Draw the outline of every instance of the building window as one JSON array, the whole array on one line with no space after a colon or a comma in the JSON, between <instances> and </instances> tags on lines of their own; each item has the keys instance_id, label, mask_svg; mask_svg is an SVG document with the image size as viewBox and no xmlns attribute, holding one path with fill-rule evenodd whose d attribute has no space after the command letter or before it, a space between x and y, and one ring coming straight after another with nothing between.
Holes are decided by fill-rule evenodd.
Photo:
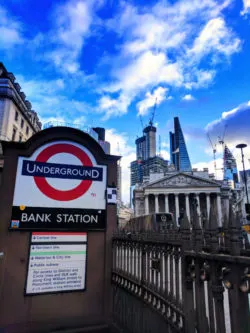
<instances>
[{"instance_id":1,"label":"building window","mask_svg":"<svg viewBox=\"0 0 250 333\"><path fill-rule=\"evenodd\" d=\"M29 127L27 125L26 130L26 135L30 134L29 133Z\"/></svg>"},{"instance_id":2,"label":"building window","mask_svg":"<svg viewBox=\"0 0 250 333\"><path fill-rule=\"evenodd\" d=\"M12 137L12 141L15 141L16 133L16 128L13 128Z\"/></svg>"},{"instance_id":3,"label":"building window","mask_svg":"<svg viewBox=\"0 0 250 333\"><path fill-rule=\"evenodd\" d=\"M24 120L22 118L21 120L21 128L23 128L24 124Z\"/></svg>"},{"instance_id":4,"label":"building window","mask_svg":"<svg viewBox=\"0 0 250 333\"><path fill-rule=\"evenodd\" d=\"M22 142L22 134L20 134L19 137L19 142Z\"/></svg>"},{"instance_id":5,"label":"building window","mask_svg":"<svg viewBox=\"0 0 250 333\"><path fill-rule=\"evenodd\" d=\"M15 121L18 121L18 111L16 111L15 114Z\"/></svg>"}]
</instances>

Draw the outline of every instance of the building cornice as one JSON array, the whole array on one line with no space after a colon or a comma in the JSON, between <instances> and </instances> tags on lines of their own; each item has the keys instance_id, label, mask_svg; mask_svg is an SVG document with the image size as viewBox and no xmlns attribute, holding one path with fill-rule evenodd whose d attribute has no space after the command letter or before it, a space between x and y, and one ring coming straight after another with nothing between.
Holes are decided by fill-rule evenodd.
<instances>
[{"instance_id":1,"label":"building cornice","mask_svg":"<svg viewBox=\"0 0 250 333\"><path fill-rule=\"evenodd\" d=\"M209 179L194 175L193 176L191 172L173 172L173 174L172 175L168 175L154 181L147 183L148 184L144 187L149 187L163 181L171 180L173 178L177 176L181 176L189 178L196 180L202 181L202 182L207 184L208 186L212 186L221 187L221 184L217 183L217 182L210 179ZM204 186L204 184L201 184L201 186ZM199 185L198 183L197 185ZM171 184L170 186L172 186ZM185 183L184 184L185 186Z\"/></svg>"},{"instance_id":2,"label":"building cornice","mask_svg":"<svg viewBox=\"0 0 250 333\"><path fill-rule=\"evenodd\" d=\"M6 98L12 100L14 103L22 113L23 116L27 121L32 129L36 132L40 130L41 130L41 124L40 122L36 120L34 125L32 122L29 115L30 112L31 117L33 116L37 118L38 118L34 111L27 107L27 103L31 106L30 102L25 100L25 102L17 91L12 83L9 79L1 79L0 77L0 98ZM34 115L31 114L33 113Z\"/></svg>"},{"instance_id":3,"label":"building cornice","mask_svg":"<svg viewBox=\"0 0 250 333\"><path fill-rule=\"evenodd\" d=\"M37 132L37 131L41 130L42 125L35 111L32 110L32 106L30 102L26 98L25 93L21 91L21 86L14 80L16 79L13 73L8 72L3 64L0 61L0 98L7 98L13 101L16 106L18 107L22 114L29 124L33 131Z\"/></svg>"},{"instance_id":4,"label":"building cornice","mask_svg":"<svg viewBox=\"0 0 250 333\"><path fill-rule=\"evenodd\" d=\"M154 194L154 195L158 194L156 195L164 194L162 195L169 194L184 194L197 193L195 194L202 193L220 193L220 188L218 187L188 187L184 188L145 188L144 191L144 195ZM134 191L137 192L137 190Z\"/></svg>"}]
</instances>

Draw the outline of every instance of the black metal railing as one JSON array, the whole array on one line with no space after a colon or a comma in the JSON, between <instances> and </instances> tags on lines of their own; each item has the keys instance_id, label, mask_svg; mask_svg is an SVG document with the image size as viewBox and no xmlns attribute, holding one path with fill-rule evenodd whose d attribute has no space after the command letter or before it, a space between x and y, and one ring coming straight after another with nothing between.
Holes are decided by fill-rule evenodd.
<instances>
[{"instance_id":1,"label":"black metal railing","mask_svg":"<svg viewBox=\"0 0 250 333\"><path fill-rule=\"evenodd\" d=\"M195 212L192 227L186 215L182 219L180 227L159 232L153 231L137 232L133 229L124 231L117 231L113 238L113 264L112 279L114 294L114 323L126 332L136 333L153 332L185 332L189 333L198 332L242 333L250 332L249 300L250 282L250 259L248 245L243 235L239 221L231 209L229 220L224 222L223 228L218 228L216 213L212 208L209 221L205 223L204 229L201 228L198 216Z\"/></svg>"}]
</instances>

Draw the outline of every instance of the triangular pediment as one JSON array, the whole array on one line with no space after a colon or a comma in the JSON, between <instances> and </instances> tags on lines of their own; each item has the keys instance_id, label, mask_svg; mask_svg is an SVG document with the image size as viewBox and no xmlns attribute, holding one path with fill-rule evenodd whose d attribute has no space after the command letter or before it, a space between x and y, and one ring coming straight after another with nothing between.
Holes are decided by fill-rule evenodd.
<instances>
[{"instance_id":1,"label":"triangular pediment","mask_svg":"<svg viewBox=\"0 0 250 333\"><path fill-rule=\"evenodd\" d=\"M220 187L220 185L214 181L208 179L182 173L178 173L172 176L168 176L148 184L146 187L149 188L158 188L167 187L165 188L172 187L184 187L182 188L191 187Z\"/></svg>"}]
</instances>

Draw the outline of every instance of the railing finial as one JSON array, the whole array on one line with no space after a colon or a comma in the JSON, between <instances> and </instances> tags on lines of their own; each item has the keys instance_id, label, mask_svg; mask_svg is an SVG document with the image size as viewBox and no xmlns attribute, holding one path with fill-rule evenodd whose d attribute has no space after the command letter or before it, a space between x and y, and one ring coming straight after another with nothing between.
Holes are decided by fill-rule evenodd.
<instances>
[{"instance_id":1,"label":"railing finial","mask_svg":"<svg viewBox=\"0 0 250 333\"><path fill-rule=\"evenodd\" d=\"M183 230L190 230L190 222L186 213L186 211L184 211L184 213L183 217L180 222L180 229Z\"/></svg>"},{"instance_id":2,"label":"railing finial","mask_svg":"<svg viewBox=\"0 0 250 333\"><path fill-rule=\"evenodd\" d=\"M193 220L193 227L195 230L199 230L201 229L200 220L197 210L198 209L194 209Z\"/></svg>"},{"instance_id":3,"label":"railing finial","mask_svg":"<svg viewBox=\"0 0 250 333\"><path fill-rule=\"evenodd\" d=\"M236 226L236 215L233 209L232 203L231 205L230 203L229 210L229 214L228 229L235 228Z\"/></svg>"},{"instance_id":4,"label":"railing finial","mask_svg":"<svg viewBox=\"0 0 250 333\"><path fill-rule=\"evenodd\" d=\"M205 231L209 230L209 216L206 216L205 218L204 225L204 229Z\"/></svg>"},{"instance_id":5,"label":"railing finial","mask_svg":"<svg viewBox=\"0 0 250 333\"><path fill-rule=\"evenodd\" d=\"M239 216L237 213L237 217L233 209L232 205L230 205L229 214L229 221L228 230L230 238L230 253L234 255L240 255L241 242L242 238L242 233Z\"/></svg>"},{"instance_id":6,"label":"railing finial","mask_svg":"<svg viewBox=\"0 0 250 333\"><path fill-rule=\"evenodd\" d=\"M218 228L218 224L217 220L218 218L216 210L217 209L213 206L215 205L211 205L209 217L209 230L216 230Z\"/></svg>"}]
</instances>

